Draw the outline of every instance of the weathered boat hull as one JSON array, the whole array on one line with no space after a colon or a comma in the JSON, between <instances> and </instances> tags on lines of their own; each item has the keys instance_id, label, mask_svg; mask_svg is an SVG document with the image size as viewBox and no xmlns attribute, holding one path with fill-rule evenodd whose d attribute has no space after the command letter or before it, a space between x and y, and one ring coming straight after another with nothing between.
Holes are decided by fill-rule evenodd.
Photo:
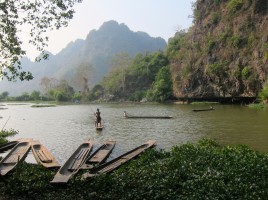
<instances>
[{"instance_id":1,"label":"weathered boat hull","mask_svg":"<svg viewBox=\"0 0 268 200\"><path fill-rule=\"evenodd\" d=\"M139 155L147 149L152 147L155 145L156 141L154 140L150 140L148 141L142 145L141 145L114 159L97 167L82 175L82 179L87 179L94 176L98 174L103 174L108 173L116 169L122 165L123 164Z\"/></svg>"},{"instance_id":2,"label":"weathered boat hull","mask_svg":"<svg viewBox=\"0 0 268 200\"><path fill-rule=\"evenodd\" d=\"M66 184L69 180L79 169L84 163L86 159L90 153L92 149L93 145L93 140L88 139L77 148L76 150L69 158L61 167L56 174L53 179L50 183L55 184Z\"/></svg>"},{"instance_id":3,"label":"weathered boat hull","mask_svg":"<svg viewBox=\"0 0 268 200\"><path fill-rule=\"evenodd\" d=\"M170 119L174 117L170 116L124 116L125 118L136 119Z\"/></svg>"},{"instance_id":4,"label":"weathered boat hull","mask_svg":"<svg viewBox=\"0 0 268 200\"><path fill-rule=\"evenodd\" d=\"M30 151L31 143L32 139L24 139L20 141L19 142L19 143L14 146L10 151L0 162L0 175L3 176L5 175L15 168L18 163L23 161L26 157L29 151Z\"/></svg>"},{"instance_id":5,"label":"weathered boat hull","mask_svg":"<svg viewBox=\"0 0 268 200\"><path fill-rule=\"evenodd\" d=\"M194 109L191 111L198 112L207 111L211 111L216 110L214 108L211 108L207 109Z\"/></svg>"},{"instance_id":6,"label":"weathered boat hull","mask_svg":"<svg viewBox=\"0 0 268 200\"><path fill-rule=\"evenodd\" d=\"M7 142L7 143L0 146L0 153L2 153L12 148L17 144L18 144L19 141L10 141L12 142Z\"/></svg>"},{"instance_id":7,"label":"weathered boat hull","mask_svg":"<svg viewBox=\"0 0 268 200\"><path fill-rule=\"evenodd\" d=\"M82 165L80 169L91 169L103 163L108 157L111 153L114 148L114 147L116 143L115 141L107 141L102 145L87 158L86 162Z\"/></svg>"},{"instance_id":8,"label":"weathered boat hull","mask_svg":"<svg viewBox=\"0 0 268 200\"><path fill-rule=\"evenodd\" d=\"M31 148L34 156L38 164L40 164L46 168L56 168L60 167L60 165L53 155L51 153L47 148L38 141L32 141Z\"/></svg>"}]
</instances>

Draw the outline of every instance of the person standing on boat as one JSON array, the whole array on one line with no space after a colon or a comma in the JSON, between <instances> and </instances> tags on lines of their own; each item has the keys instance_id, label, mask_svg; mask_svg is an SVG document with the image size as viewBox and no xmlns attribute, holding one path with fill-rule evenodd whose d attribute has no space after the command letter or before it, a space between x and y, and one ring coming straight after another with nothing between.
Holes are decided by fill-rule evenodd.
<instances>
[{"instance_id":1,"label":"person standing on boat","mask_svg":"<svg viewBox=\"0 0 268 200\"><path fill-rule=\"evenodd\" d=\"M99 124L101 127L101 118L99 108L97 108L97 112L95 113L96 119L95 124L96 128Z\"/></svg>"}]
</instances>

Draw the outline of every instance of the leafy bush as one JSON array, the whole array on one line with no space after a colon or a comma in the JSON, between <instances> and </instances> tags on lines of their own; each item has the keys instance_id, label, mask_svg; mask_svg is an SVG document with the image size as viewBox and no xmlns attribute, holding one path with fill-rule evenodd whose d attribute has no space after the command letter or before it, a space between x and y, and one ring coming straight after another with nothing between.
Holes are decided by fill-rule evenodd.
<instances>
[{"instance_id":1,"label":"leafy bush","mask_svg":"<svg viewBox=\"0 0 268 200\"><path fill-rule=\"evenodd\" d=\"M213 13L212 16L212 23L213 25L217 25L219 23L220 19L220 14L218 13Z\"/></svg>"},{"instance_id":2,"label":"leafy bush","mask_svg":"<svg viewBox=\"0 0 268 200\"><path fill-rule=\"evenodd\" d=\"M260 92L258 96L264 101L267 101L268 99L268 80L263 88Z\"/></svg>"},{"instance_id":3,"label":"leafy bush","mask_svg":"<svg viewBox=\"0 0 268 200\"><path fill-rule=\"evenodd\" d=\"M242 8L243 4L243 0L230 0L228 3L227 7L229 11L230 14L234 14L234 13Z\"/></svg>"},{"instance_id":4,"label":"leafy bush","mask_svg":"<svg viewBox=\"0 0 268 200\"><path fill-rule=\"evenodd\" d=\"M169 69L166 67L164 67L160 69L156 77L156 80L152 85L150 89L147 93L147 98L150 100L154 101L163 102L171 97L172 93L172 84L171 75Z\"/></svg>"},{"instance_id":5,"label":"leafy bush","mask_svg":"<svg viewBox=\"0 0 268 200\"><path fill-rule=\"evenodd\" d=\"M247 40L238 35L235 35L231 37L228 42L229 42L229 45L233 46L231 47L239 48L243 47L247 42Z\"/></svg>"},{"instance_id":6,"label":"leafy bush","mask_svg":"<svg viewBox=\"0 0 268 200\"><path fill-rule=\"evenodd\" d=\"M220 62L216 62L212 64L206 66L206 69L209 74L218 76L219 77L225 77L226 75L226 71L227 63L222 61L218 61Z\"/></svg>"},{"instance_id":7,"label":"leafy bush","mask_svg":"<svg viewBox=\"0 0 268 200\"><path fill-rule=\"evenodd\" d=\"M214 42L216 41L210 40L208 42L207 48L207 52L210 53L211 53L213 49L216 45L218 43Z\"/></svg>"},{"instance_id":8,"label":"leafy bush","mask_svg":"<svg viewBox=\"0 0 268 200\"><path fill-rule=\"evenodd\" d=\"M254 103L253 104L249 104L249 108L255 109L258 110L264 110L265 106L263 103L256 103L258 104Z\"/></svg>"},{"instance_id":9,"label":"leafy bush","mask_svg":"<svg viewBox=\"0 0 268 200\"><path fill-rule=\"evenodd\" d=\"M242 76L243 81L244 80L247 80L250 76L251 75L251 71L249 67L244 67L241 72Z\"/></svg>"},{"instance_id":10,"label":"leafy bush","mask_svg":"<svg viewBox=\"0 0 268 200\"><path fill-rule=\"evenodd\" d=\"M19 133L17 132L19 131L16 131L13 129L8 130L4 129L3 128L0 132L0 145L8 142L8 139L7 141L6 137L13 136Z\"/></svg>"}]
</instances>

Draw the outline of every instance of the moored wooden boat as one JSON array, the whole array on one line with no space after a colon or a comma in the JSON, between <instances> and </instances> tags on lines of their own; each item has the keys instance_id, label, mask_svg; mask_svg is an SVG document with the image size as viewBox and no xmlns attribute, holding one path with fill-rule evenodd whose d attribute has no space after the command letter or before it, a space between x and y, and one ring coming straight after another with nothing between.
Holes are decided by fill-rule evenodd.
<instances>
[{"instance_id":1,"label":"moored wooden boat","mask_svg":"<svg viewBox=\"0 0 268 200\"><path fill-rule=\"evenodd\" d=\"M48 149L42 144L37 140L33 141L32 140L31 148L34 156L37 162L46 168L56 168L60 167L60 164L58 162Z\"/></svg>"},{"instance_id":2,"label":"moored wooden boat","mask_svg":"<svg viewBox=\"0 0 268 200\"><path fill-rule=\"evenodd\" d=\"M108 157L114 148L116 141L107 141L103 144L89 156L85 162L80 168L81 169L91 169L103 163Z\"/></svg>"},{"instance_id":3,"label":"moored wooden boat","mask_svg":"<svg viewBox=\"0 0 268 200\"><path fill-rule=\"evenodd\" d=\"M124 116L125 118L140 119L138 118L143 119L170 119L174 117L170 116L135 116L129 115L125 112L124 111Z\"/></svg>"},{"instance_id":4,"label":"moored wooden boat","mask_svg":"<svg viewBox=\"0 0 268 200\"><path fill-rule=\"evenodd\" d=\"M108 173L116 169L121 166L121 165L134 158L143 152L147 149L152 147L155 145L156 141L154 140L150 140L148 141L142 145L139 146L131 150L116 158L97 167L90 170L90 172L85 173L82 175L82 179L87 179L94 176L99 174L103 174Z\"/></svg>"},{"instance_id":5,"label":"moored wooden boat","mask_svg":"<svg viewBox=\"0 0 268 200\"><path fill-rule=\"evenodd\" d=\"M18 163L23 161L26 157L30 149L32 139L31 138L27 139L19 140L18 144L15 145L10 151L0 162L0 175L3 176L10 172L11 170L15 168Z\"/></svg>"},{"instance_id":6,"label":"moored wooden boat","mask_svg":"<svg viewBox=\"0 0 268 200\"><path fill-rule=\"evenodd\" d=\"M93 140L89 139L88 139L81 144L69 158L61 167L56 174L51 182L51 183L56 184L66 184L69 180L79 169L84 163L86 159L90 153L92 149L93 145Z\"/></svg>"},{"instance_id":7,"label":"moored wooden boat","mask_svg":"<svg viewBox=\"0 0 268 200\"><path fill-rule=\"evenodd\" d=\"M0 153L2 153L14 147L19 141L9 141L11 142L7 142L7 143L0 146Z\"/></svg>"}]
</instances>

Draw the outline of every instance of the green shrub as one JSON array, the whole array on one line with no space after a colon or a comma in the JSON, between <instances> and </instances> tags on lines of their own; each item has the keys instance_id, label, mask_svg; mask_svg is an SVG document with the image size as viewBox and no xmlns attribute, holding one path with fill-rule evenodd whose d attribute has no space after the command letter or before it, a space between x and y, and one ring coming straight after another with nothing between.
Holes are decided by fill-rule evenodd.
<instances>
[{"instance_id":1,"label":"green shrub","mask_svg":"<svg viewBox=\"0 0 268 200\"><path fill-rule=\"evenodd\" d=\"M230 14L234 14L234 13L242 8L243 4L243 0L230 0L228 3L227 7Z\"/></svg>"},{"instance_id":2,"label":"green shrub","mask_svg":"<svg viewBox=\"0 0 268 200\"><path fill-rule=\"evenodd\" d=\"M247 45L247 40L238 35L236 35L232 36L229 40L229 42L231 45L232 46L236 48L242 48L246 43Z\"/></svg>"},{"instance_id":3,"label":"green shrub","mask_svg":"<svg viewBox=\"0 0 268 200\"><path fill-rule=\"evenodd\" d=\"M213 25L217 25L220 20L220 14L218 13L213 13L212 16L212 23Z\"/></svg>"},{"instance_id":4,"label":"green shrub","mask_svg":"<svg viewBox=\"0 0 268 200\"><path fill-rule=\"evenodd\" d=\"M208 42L207 51L209 53L213 52L212 51L215 47L217 43L214 41L213 40L209 40Z\"/></svg>"},{"instance_id":5,"label":"green shrub","mask_svg":"<svg viewBox=\"0 0 268 200\"><path fill-rule=\"evenodd\" d=\"M111 173L97 176L89 180L84 181L80 179L83 172L79 172L75 178L71 179L67 185L52 185L49 183L57 171L45 169L40 166L26 163L19 164L11 175L0 179L0 196L4 199L43 199L52 200L63 199L67 200L80 199L94 199L98 200L111 199L118 199L122 200L133 199L137 200L148 199L159 199L163 200L178 199L211 199L267 199L268 193L268 154L260 153L242 145L234 146L222 146L213 140L208 139L204 139L195 144L185 144L178 146L173 146L170 151L166 151L159 149L151 149L147 150L137 158L126 163L116 170Z\"/></svg>"},{"instance_id":6,"label":"green shrub","mask_svg":"<svg viewBox=\"0 0 268 200\"><path fill-rule=\"evenodd\" d=\"M265 107L266 106L262 103L252 103L254 104L249 104L249 108L255 109L258 110L263 110Z\"/></svg>"},{"instance_id":7,"label":"green shrub","mask_svg":"<svg viewBox=\"0 0 268 200\"><path fill-rule=\"evenodd\" d=\"M261 91L260 91L258 96L260 96L258 97L262 99L260 100L267 101L268 99L268 80L265 85Z\"/></svg>"},{"instance_id":8,"label":"green shrub","mask_svg":"<svg viewBox=\"0 0 268 200\"><path fill-rule=\"evenodd\" d=\"M6 137L13 136L19 133L17 132L19 131L16 131L13 129L8 130L4 129L3 128L0 132L0 145L3 144L7 143L8 141L6 138Z\"/></svg>"},{"instance_id":9,"label":"green shrub","mask_svg":"<svg viewBox=\"0 0 268 200\"><path fill-rule=\"evenodd\" d=\"M219 77L224 77L226 75L226 71L227 63L225 62L219 61L221 62L216 62L212 64L208 65L207 66L206 68L208 73L212 75L215 75Z\"/></svg>"},{"instance_id":10,"label":"green shrub","mask_svg":"<svg viewBox=\"0 0 268 200\"><path fill-rule=\"evenodd\" d=\"M251 74L251 71L249 67L244 67L241 72L242 78L244 80L248 80Z\"/></svg>"}]
</instances>

